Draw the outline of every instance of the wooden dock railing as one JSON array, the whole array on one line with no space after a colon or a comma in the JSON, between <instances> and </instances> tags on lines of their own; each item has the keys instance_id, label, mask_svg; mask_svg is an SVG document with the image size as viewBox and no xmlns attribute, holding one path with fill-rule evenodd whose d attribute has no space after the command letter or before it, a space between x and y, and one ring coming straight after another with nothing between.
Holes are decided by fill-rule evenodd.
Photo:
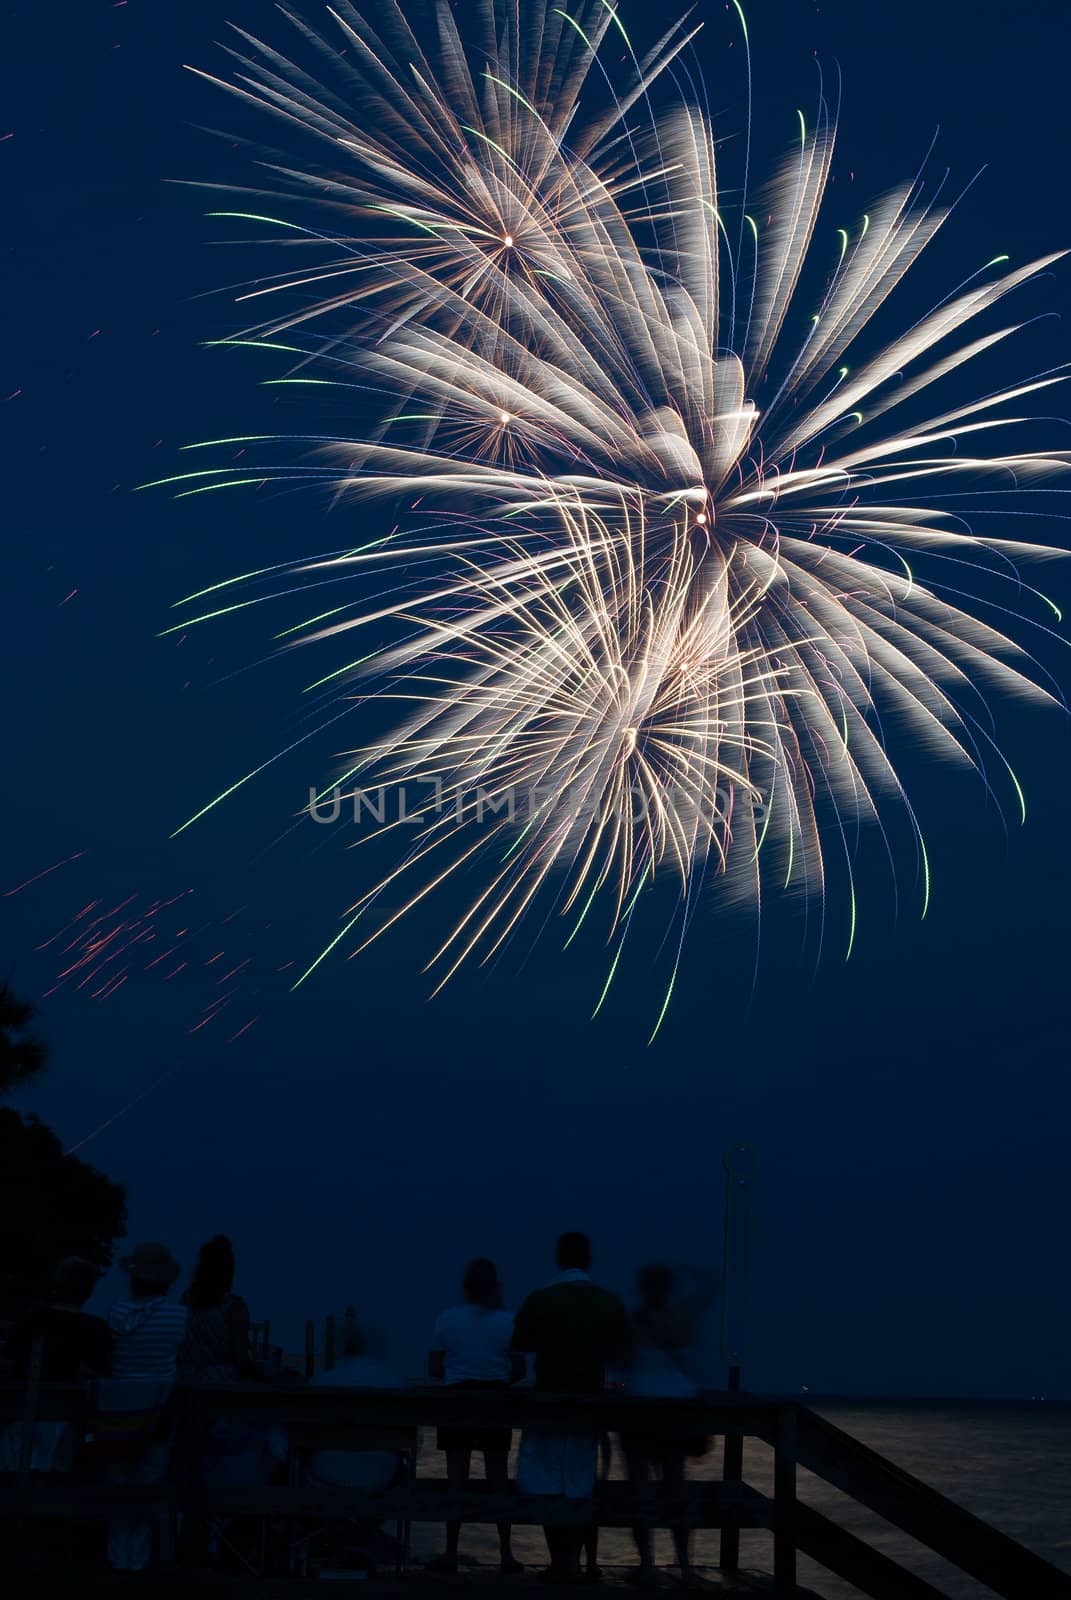
<instances>
[{"instance_id":1,"label":"wooden dock railing","mask_svg":"<svg viewBox=\"0 0 1071 1600\"><path fill-rule=\"evenodd\" d=\"M172 1474L163 1484L124 1488L77 1474L32 1474L24 1451L21 1472L0 1474L0 1518L106 1519L131 1512L323 1519L338 1516L372 1521L492 1523L671 1527L677 1525L722 1530L721 1566L736 1568L741 1528L772 1532L775 1593L794 1594L798 1551L877 1600L944 1600L942 1592L798 1497L797 1473L802 1466L1008 1600L1071 1600L1071 1578L794 1400L721 1392L686 1401L627 1398L611 1393L591 1397L545 1396L523 1388L500 1394L436 1387L384 1390L314 1387L291 1383L190 1386L176 1392L175 1449ZM287 1429L292 1440L323 1450L398 1449L415 1464L421 1430L442 1424L478 1428L492 1425L600 1434L638 1428L646 1433L722 1435L728 1470L720 1481L689 1481L681 1492L657 1483L638 1488L619 1482L600 1483L591 1502L522 1494L494 1495L480 1482L461 1494L450 1493L444 1480L410 1473L405 1483L379 1493L290 1485L208 1489L199 1483L196 1465L212 1424L220 1416L249 1418ZM86 1402L81 1389L45 1386L28 1398L26 1385L0 1385L0 1424L84 1418ZM740 1441L751 1438L773 1448L773 1495L745 1482Z\"/></svg>"}]
</instances>

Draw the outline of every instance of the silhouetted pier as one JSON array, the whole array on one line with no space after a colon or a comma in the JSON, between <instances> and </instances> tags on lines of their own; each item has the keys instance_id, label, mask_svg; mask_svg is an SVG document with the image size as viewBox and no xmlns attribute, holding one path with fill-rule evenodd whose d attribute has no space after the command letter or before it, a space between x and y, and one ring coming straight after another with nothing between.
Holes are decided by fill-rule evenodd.
<instances>
[{"instance_id":1,"label":"silhouetted pier","mask_svg":"<svg viewBox=\"0 0 1071 1600\"><path fill-rule=\"evenodd\" d=\"M670 1528L675 1524L720 1531L720 1565L707 1586L725 1593L797 1596L797 1554L804 1554L875 1600L943 1600L944 1593L800 1498L796 1479L802 1467L1008 1600L1071 1600L1071 1578L793 1399L717 1392L690 1402L631 1398L609 1393L593 1397L547 1396L522 1388L500 1395L438 1387L365 1390L282 1383L185 1387L175 1393L175 1456L167 1482L124 1488L77 1473L32 1474L24 1450L22 1471L0 1475L0 1519L102 1520L135 1510L175 1526L180 1515L196 1518L250 1517L292 1530L291 1550L304 1523L352 1519L397 1524L403 1552L413 1523L495 1523ZM599 1484L591 1502L521 1494L493 1495L478 1481L461 1495L418 1471L422 1430L442 1424L476 1428L507 1423L515 1427L614 1433L639 1427L646 1434L700 1433L719 1437L730 1471L719 1481L689 1481L682 1492L612 1481ZM289 1482L261 1487L204 1488L196 1468L215 1418L223 1416L253 1419L288 1430L290 1457ZM303 1463L311 1451L396 1450L405 1464L404 1481L377 1493L309 1486L303 1479ZM87 1399L80 1388L0 1386L0 1423L54 1419L85 1420ZM377 1591L437 1589L438 1594L527 1583L480 1572L433 1578L407 1566L402 1554L395 1575L371 1580ZM765 1578L739 1570L739 1531L758 1529L773 1534L773 1571ZM773 1451L773 1493L762 1492L744 1479L738 1441L759 1440ZM290 1561L291 1578L250 1577L257 1594L303 1592L300 1563ZM153 1576L154 1594L191 1580ZM215 1588L214 1580L197 1578L197 1590Z\"/></svg>"}]
</instances>

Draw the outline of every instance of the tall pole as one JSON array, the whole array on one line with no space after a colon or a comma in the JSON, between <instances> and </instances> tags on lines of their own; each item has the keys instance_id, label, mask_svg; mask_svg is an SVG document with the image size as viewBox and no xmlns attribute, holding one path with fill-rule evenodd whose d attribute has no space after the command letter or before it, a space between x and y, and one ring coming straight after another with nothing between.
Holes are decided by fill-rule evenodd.
<instances>
[{"instance_id":1,"label":"tall pole","mask_svg":"<svg viewBox=\"0 0 1071 1600\"><path fill-rule=\"evenodd\" d=\"M751 1147L739 1143L724 1151L725 1203L721 1348L728 1371L727 1387L731 1393L740 1393L742 1364L745 1359L750 1310L752 1221L757 1156ZM743 1481L743 1434L728 1428L724 1439L723 1484L728 1494ZM739 1566L739 1525L726 1518L721 1531L720 1564L724 1571L737 1571Z\"/></svg>"},{"instance_id":2,"label":"tall pole","mask_svg":"<svg viewBox=\"0 0 1071 1600\"><path fill-rule=\"evenodd\" d=\"M756 1152L749 1145L737 1144L725 1151L722 1158L725 1175L725 1214L723 1260L722 1331L722 1356L729 1370L729 1389L740 1388L740 1369L745 1356L749 1330L751 1290L753 1206L757 1164Z\"/></svg>"}]
</instances>

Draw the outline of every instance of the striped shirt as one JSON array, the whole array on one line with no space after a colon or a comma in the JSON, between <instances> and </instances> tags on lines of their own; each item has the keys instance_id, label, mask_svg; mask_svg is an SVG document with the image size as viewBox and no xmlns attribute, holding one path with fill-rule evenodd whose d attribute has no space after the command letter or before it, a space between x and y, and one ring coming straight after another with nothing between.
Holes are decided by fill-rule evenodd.
<instances>
[{"instance_id":1,"label":"striped shirt","mask_svg":"<svg viewBox=\"0 0 1071 1600\"><path fill-rule=\"evenodd\" d=\"M186 1332L187 1312L185 1306L170 1304L163 1295L149 1299L118 1301L110 1308L107 1321L114 1337L111 1373L117 1378L175 1379L177 1352Z\"/></svg>"}]
</instances>

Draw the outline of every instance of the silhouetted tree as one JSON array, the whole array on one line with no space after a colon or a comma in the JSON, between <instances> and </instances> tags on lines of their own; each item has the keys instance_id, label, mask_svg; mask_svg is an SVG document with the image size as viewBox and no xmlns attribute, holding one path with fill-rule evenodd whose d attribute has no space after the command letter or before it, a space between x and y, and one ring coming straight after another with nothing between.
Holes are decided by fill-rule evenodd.
<instances>
[{"instance_id":1,"label":"silhouetted tree","mask_svg":"<svg viewBox=\"0 0 1071 1600\"><path fill-rule=\"evenodd\" d=\"M10 1107L0 1107L0 1315L18 1311L27 1301L46 1289L58 1264L65 1256L77 1255L105 1267L111 1263L116 1239L126 1232L126 1190L77 1156L65 1153L59 1137L35 1116L24 1117ZM19 1086L43 1070L48 1058L48 1045L31 1029L38 1008L16 996L7 982L0 983L0 1092Z\"/></svg>"},{"instance_id":2,"label":"silhouetted tree","mask_svg":"<svg viewBox=\"0 0 1071 1600\"><path fill-rule=\"evenodd\" d=\"M30 1026L37 1014L37 1008L16 996L7 982L0 982L0 1092L19 1084L43 1070L47 1060L48 1048L44 1041L31 1031Z\"/></svg>"},{"instance_id":3,"label":"silhouetted tree","mask_svg":"<svg viewBox=\"0 0 1071 1600\"><path fill-rule=\"evenodd\" d=\"M34 1116L23 1117L11 1107L0 1107L0 1314L11 1314L45 1289L61 1259L74 1254L106 1268L113 1258L116 1240L126 1232L126 1197L124 1187L64 1149L57 1135Z\"/></svg>"}]
</instances>

